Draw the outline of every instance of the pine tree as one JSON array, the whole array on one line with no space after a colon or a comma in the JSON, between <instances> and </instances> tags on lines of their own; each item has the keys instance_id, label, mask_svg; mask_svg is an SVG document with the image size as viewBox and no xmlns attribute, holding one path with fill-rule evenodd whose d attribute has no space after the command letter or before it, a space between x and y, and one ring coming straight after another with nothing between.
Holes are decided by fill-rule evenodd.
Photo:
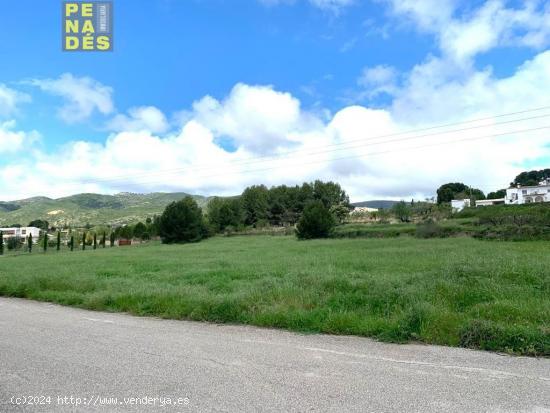
<instances>
[{"instance_id":1,"label":"pine tree","mask_svg":"<svg viewBox=\"0 0 550 413\"><path fill-rule=\"evenodd\" d=\"M61 233L62 232L58 231L57 238L57 248L56 246L57 251L60 251L61 243Z\"/></svg>"},{"instance_id":2,"label":"pine tree","mask_svg":"<svg viewBox=\"0 0 550 413\"><path fill-rule=\"evenodd\" d=\"M3 233L4 232L0 231L0 255L3 255L4 251L4 246Z\"/></svg>"},{"instance_id":3,"label":"pine tree","mask_svg":"<svg viewBox=\"0 0 550 413\"><path fill-rule=\"evenodd\" d=\"M28 249L29 253L32 253L33 239L32 233L30 234L29 235L29 236L27 240L28 242Z\"/></svg>"}]
</instances>

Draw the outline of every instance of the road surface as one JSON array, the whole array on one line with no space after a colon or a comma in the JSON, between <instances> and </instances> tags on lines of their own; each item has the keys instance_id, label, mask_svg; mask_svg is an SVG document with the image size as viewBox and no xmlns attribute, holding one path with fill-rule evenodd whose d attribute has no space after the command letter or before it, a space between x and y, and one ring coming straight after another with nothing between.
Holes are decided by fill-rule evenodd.
<instances>
[{"instance_id":1,"label":"road surface","mask_svg":"<svg viewBox=\"0 0 550 413\"><path fill-rule=\"evenodd\" d=\"M468 350L434 346L385 344L362 338L320 335L303 335L268 329L135 317L123 314L100 313L17 299L0 298L0 412L34 411L183 412L197 411L348 412L383 412L400 411L433 412L516 411L550 412L550 360L507 356Z\"/></svg>"}]
</instances>

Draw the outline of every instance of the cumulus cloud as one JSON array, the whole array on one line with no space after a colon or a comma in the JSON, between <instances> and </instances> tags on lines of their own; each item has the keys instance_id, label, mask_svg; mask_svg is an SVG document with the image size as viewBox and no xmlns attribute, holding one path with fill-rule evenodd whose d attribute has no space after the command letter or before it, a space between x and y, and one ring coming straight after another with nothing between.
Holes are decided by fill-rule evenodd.
<instances>
[{"instance_id":1,"label":"cumulus cloud","mask_svg":"<svg viewBox=\"0 0 550 413\"><path fill-rule=\"evenodd\" d=\"M169 127L166 117L162 111L153 106L143 106L128 109L128 115L123 114L119 114L107 123L109 129L116 131L134 131L145 130L154 133L163 133L167 131Z\"/></svg>"},{"instance_id":2,"label":"cumulus cloud","mask_svg":"<svg viewBox=\"0 0 550 413\"><path fill-rule=\"evenodd\" d=\"M425 89L403 88L391 108L376 110L361 106L350 106L337 112L327 120L316 117L302 108L296 97L267 86L237 85L221 101L208 96L199 100L187 111L180 131L163 135L145 129L121 131L112 135L102 144L83 141L73 142L52 153L39 152L27 160L19 160L0 169L0 176L10 176L2 182L2 191L21 197L36 195L60 196L78 192L159 191L186 191L195 193L226 195L237 194L248 185L263 183L267 185L292 184L314 179L336 180L346 188L354 200L388 197L397 199L430 196L442 182L459 180L491 191L504 186L523 169L522 164L528 161L534 165L541 156L550 156L548 130L519 133L512 132L549 125L545 118L500 125L501 119L494 118L466 125L477 129L455 132L450 128L432 131L431 135L418 138L419 134L403 133L412 129L433 126L432 113L436 113L440 124L443 119L467 120L521 110L543 104L541 91L550 88L550 51L541 53L518 68L515 74L500 80L488 72L482 72L466 81L440 85L436 82L424 84ZM230 153L217 145L216 138L223 135L235 139L237 150ZM56 186L47 185L48 180L55 180ZM433 96L423 101L420 96ZM448 105L446 112L437 112ZM263 150L271 145L272 151Z\"/></svg>"},{"instance_id":3,"label":"cumulus cloud","mask_svg":"<svg viewBox=\"0 0 550 413\"><path fill-rule=\"evenodd\" d=\"M13 120L0 123L0 154L13 154L20 151L29 146L40 138L40 135L35 131L27 132L14 130L16 126L16 122Z\"/></svg>"},{"instance_id":4,"label":"cumulus cloud","mask_svg":"<svg viewBox=\"0 0 550 413\"><path fill-rule=\"evenodd\" d=\"M17 112L18 106L21 103L29 102L32 99L29 95L7 87L6 85L0 83L0 117L7 117L12 115Z\"/></svg>"},{"instance_id":5,"label":"cumulus cloud","mask_svg":"<svg viewBox=\"0 0 550 413\"><path fill-rule=\"evenodd\" d=\"M96 111L104 115L108 115L114 111L114 106L112 98L113 89L89 77L76 77L69 73L65 73L56 79L33 79L29 83L48 93L61 97L65 100L65 104L59 108L58 113L59 117L67 123L75 123L83 121L87 119Z\"/></svg>"},{"instance_id":6,"label":"cumulus cloud","mask_svg":"<svg viewBox=\"0 0 550 413\"><path fill-rule=\"evenodd\" d=\"M239 146L256 153L267 153L282 147L294 146L301 143L301 137L300 132L313 129L321 124L314 116L301 110L299 100L288 93L275 91L271 86L252 86L244 84L237 84L226 99L219 101L209 96L205 97L193 104L193 117L200 123L208 126L217 137L229 137Z\"/></svg>"}]
</instances>

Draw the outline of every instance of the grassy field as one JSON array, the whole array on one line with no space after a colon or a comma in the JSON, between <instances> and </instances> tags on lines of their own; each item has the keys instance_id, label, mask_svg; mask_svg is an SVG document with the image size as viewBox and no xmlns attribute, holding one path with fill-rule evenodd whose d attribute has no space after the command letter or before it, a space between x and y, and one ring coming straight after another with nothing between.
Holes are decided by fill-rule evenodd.
<instances>
[{"instance_id":1,"label":"grassy field","mask_svg":"<svg viewBox=\"0 0 550 413\"><path fill-rule=\"evenodd\" d=\"M417 341L530 355L550 355L550 244L546 242L487 242L464 238L419 240L411 237L388 239L337 239L300 242L291 237L250 236L246 237L217 237L198 244L165 246L156 244L134 247L70 253L64 252L0 258L0 295L31 298L97 310L123 311L139 315L154 315L167 318L250 324L310 332L362 335L393 342Z\"/></svg>"}]
</instances>

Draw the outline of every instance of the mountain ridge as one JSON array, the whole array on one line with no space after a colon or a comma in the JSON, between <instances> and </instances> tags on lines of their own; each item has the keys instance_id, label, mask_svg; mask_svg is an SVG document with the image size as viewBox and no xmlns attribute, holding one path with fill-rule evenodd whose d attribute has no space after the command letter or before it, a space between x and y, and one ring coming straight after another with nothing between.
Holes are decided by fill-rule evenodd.
<instances>
[{"instance_id":1,"label":"mountain ridge","mask_svg":"<svg viewBox=\"0 0 550 413\"><path fill-rule=\"evenodd\" d=\"M187 196L192 196L200 206L204 206L208 201L208 197L197 195L192 195L182 192L171 193L157 192L145 194L123 192L112 195L108 195L92 193L83 193L55 199L41 196L12 201L0 201L0 226L25 225L34 220L40 219L48 221L52 226L61 227L68 226L79 227L87 225L121 225L135 223L160 214L169 203L179 200Z\"/></svg>"}]
</instances>

